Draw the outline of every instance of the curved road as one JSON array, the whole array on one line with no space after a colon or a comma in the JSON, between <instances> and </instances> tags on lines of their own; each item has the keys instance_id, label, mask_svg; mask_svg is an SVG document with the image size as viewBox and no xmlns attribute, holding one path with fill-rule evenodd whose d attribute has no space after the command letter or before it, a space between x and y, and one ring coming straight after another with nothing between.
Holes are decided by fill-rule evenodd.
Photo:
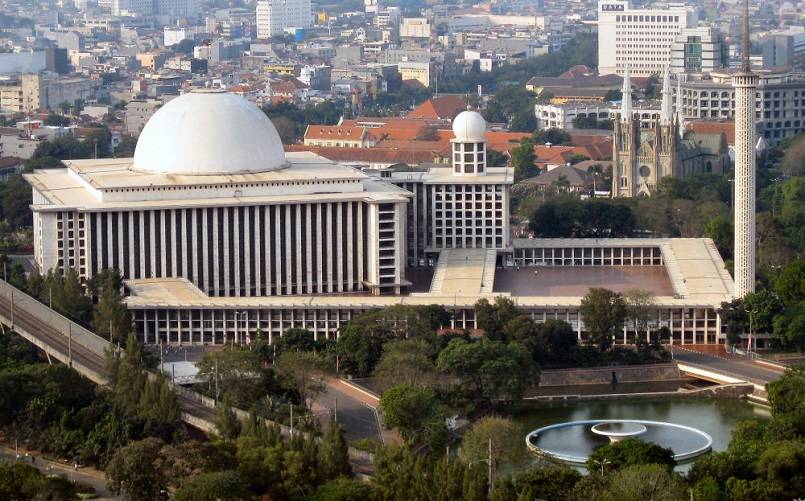
<instances>
[{"instance_id":1,"label":"curved road","mask_svg":"<svg viewBox=\"0 0 805 501\"><path fill-rule=\"evenodd\" d=\"M675 361L701 366L709 370L759 385L764 385L782 376L782 371L774 369L740 357L724 354L723 356L695 351L675 346L671 348Z\"/></svg>"}]
</instances>

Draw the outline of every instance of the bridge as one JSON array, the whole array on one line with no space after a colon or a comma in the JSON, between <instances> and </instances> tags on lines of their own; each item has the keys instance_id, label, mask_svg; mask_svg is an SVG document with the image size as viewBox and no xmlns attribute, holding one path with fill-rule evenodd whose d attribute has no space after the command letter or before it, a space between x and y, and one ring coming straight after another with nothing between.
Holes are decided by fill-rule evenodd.
<instances>
[{"instance_id":1,"label":"bridge","mask_svg":"<svg viewBox=\"0 0 805 501\"><path fill-rule=\"evenodd\" d=\"M97 384L104 385L108 383L106 371L106 352L113 350L113 345L91 331L72 321L23 292L0 279L0 322L14 331L19 335L42 350L50 362L54 359L71 367L85 377ZM173 385L181 410L181 419L190 425L208 433L214 429L215 405L211 400L177 385Z\"/></svg>"},{"instance_id":2,"label":"bridge","mask_svg":"<svg viewBox=\"0 0 805 501\"><path fill-rule=\"evenodd\" d=\"M71 367L85 377L99 385L109 384L106 369L106 353L114 348L113 344L93 332L74 322L3 280L0 280L0 324L9 328L44 352L50 362L54 359ZM176 395L181 411L181 418L185 423L206 433L214 432L215 426L216 402L212 399L168 381ZM373 454L349 447L350 461L356 474L366 474L372 471ZM231 408L241 420L249 419L249 413L237 408ZM294 432L290 427L279 424L281 434L288 436ZM267 420L267 424L277 424Z\"/></svg>"},{"instance_id":3,"label":"bridge","mask_svg":"<svg viewBox=\"0 0 805 501\"><path fill-rule=\"evenodd\" d=\"M781 376L785 369L783 365L728 353L720 346L671 346L671 350L675 361L680 371L693 377L721 384L750 383L756 388L751 398L761 402L767 402L766 385Z\"/></svg>"}]
</instances>

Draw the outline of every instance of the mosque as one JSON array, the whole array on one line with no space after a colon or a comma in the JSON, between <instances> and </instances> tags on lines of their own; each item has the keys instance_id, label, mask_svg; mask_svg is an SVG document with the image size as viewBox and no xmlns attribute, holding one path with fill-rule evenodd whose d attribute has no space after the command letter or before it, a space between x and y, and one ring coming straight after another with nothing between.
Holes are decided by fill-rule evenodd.
<instances>
[{"instance_id":1,"label":"mosque","mask_svg":"<svg viewBox=\"0 0 805 501\"><path fill-rule=\"evenodd\" d=\"M193 344L247 343L260 330L272 339L292 327L309 329L318 337L335 337L342 325L360 312L397 305L441 305L452 313L452 328L475 328L474 304L480 299L506 295L538 322L554 317L569 322L583 341L586 334L579 303L591 286L621 291L639 287L655 294L652 328L669 326L675 343L720 343L724 340L718 306L733 297L734 283L710 239L512 239L509 210L513 170L509 167L489 167L486 162L486 123L478 112L466 110L455 119L452 164L409 171L396 171L371 175L307 152L285 153L275 128L262 111L236 95L208 89L188 92L159 109L143 129L133 158L65 161L66 168L39 170L24 176L33 189L35 263L40 271L74 268L85 280L107 268L118 269L124 278L136 333L144 343ZM615 341L627 342L646 334L627 324Z\"/></svg>"}]
</instances>

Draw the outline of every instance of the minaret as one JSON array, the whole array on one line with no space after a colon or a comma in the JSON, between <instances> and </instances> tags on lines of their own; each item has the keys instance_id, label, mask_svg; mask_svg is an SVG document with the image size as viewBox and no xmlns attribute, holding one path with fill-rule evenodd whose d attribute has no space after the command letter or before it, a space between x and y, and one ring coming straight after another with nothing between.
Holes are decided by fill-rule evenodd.
<instances>
[{"instance_id":1,"label":"minaret","mask_svg":"<svg viewBox=\"0 0 805 501\"><path fill-rule=\"evenodd\" d=\"M660 119L660 125L666 126L671 125L673 118L673 112L672 110L673 106L670 75L667 67L664 72L663 78L662 97Z\"/></svg>"},{"instance_id":2,"label":"minaret","mask_svg":"<svg viewBox=\"0 0 805 501\"><path fill-rule=\"evenodd\" d=\"M743 40L742 69L732 77L732 84L735 89L735 151L734 198L735 202L734 213L734 297L741 298L755 290L755 173L756 167L755 144L756 122L756 90L759 78L752 73L749 60L749 23L748 0L744 0Z\"/></svg>"},{"instance_id":3,"label":"minaret","mask_svg":"<svg viewBox=\"0 0 805 501\"><path fill-rule=\"evenodd\" d=\"M629 68L627 64L624 70L622 93L621 116L620 118L622 123L626 123L632 120L632 110L631 89Z\"/></svg>"}]
</instances>

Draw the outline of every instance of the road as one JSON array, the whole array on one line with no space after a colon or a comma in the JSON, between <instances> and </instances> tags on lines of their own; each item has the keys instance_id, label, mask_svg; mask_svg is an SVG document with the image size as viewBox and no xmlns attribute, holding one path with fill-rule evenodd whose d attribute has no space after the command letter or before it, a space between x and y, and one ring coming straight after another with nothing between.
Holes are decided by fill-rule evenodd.
<instances>
[{"instance_id":1,"label":"road","mask_svg":"<svg viewBox=\"0 0 805 501\"><path fill-rule=\"evenodd\" d=\"M50 461L37 454L35 462L31 463L30 457L23 456L20 461L35 467L46 475L61 475L69 480L87 484L93 487L100 499L117 499L108 488L105 476L102 472L89 468L82 468L75 470L73 465ZM11 462L15 461L15 452L13 448L0 446L0 460Z\"/></svg>"},{"instance_id":2,"label":"road","mask_svg":"<svg viewBox=\"0 0 805 501\"><path fill-rule=\"evenodd\" d=\"M315 403L318 409L314 409L315 413L319 409L324 410L328 409L334 411L337 407L337 420L343 429L348 441L370 438L380 440L380 429L373 409L367 406L360 400L356 398L345 388L332 381L328 380L324 391L316 396Z\"/></svg>"},{"instance_id":3,"label":"road","mask_svg":"<svg viewBox=\"0 0 805 501\"><path fill-rule=\"evenodd\" d=\"M759 385L764 385L780 377L782 372L740 357L727 354L705 353L689 349L672 346L674 361L698 365L719 373Z\"/></svg>"},{"instance_id":4,"label":"road","mask_svg":"<svg viewBox=\"0 0 805 501\"><path fill-rule=\"evenodd\" d=\"M14 315L15 328L30 334L49 347L50 351L66 354L71 350L73 360L99 375L105 375L105 355L97 353L77 342L70 343L67 336L57 328L48 323L45 319L29 313L20 307L15 302ZM213 423L215 414L214 410L177 392L177 398L183 412L202 420ZM7 319L11 318L11 311L10 302L5 298L0 296L0 314Z\"/></svg>"}]
</instances>

